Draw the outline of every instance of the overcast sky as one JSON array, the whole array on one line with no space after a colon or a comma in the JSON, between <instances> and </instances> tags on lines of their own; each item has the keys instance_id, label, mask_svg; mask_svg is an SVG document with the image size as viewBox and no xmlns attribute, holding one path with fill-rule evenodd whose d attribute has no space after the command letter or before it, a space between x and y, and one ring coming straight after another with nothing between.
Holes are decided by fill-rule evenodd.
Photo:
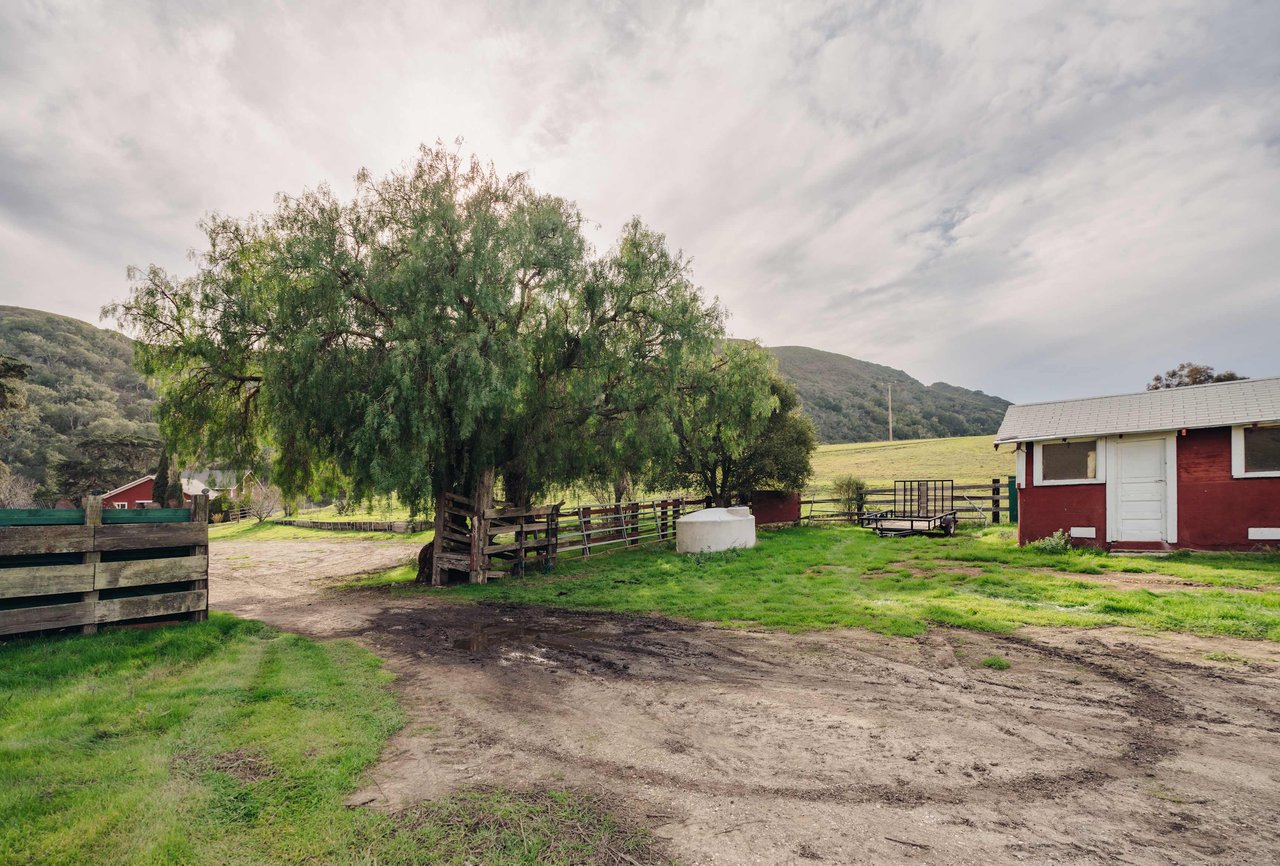
<instances>
[{"instance_id":1,"label":"overcast sky","mask_svg":"<svg viewBox=\"0 0 1280 866\"><path fill-rule=\"evenodd\" d=\"M202 215L215 210L241 216L271 207L273 194L328 182L343 192L360 166L380 174L412 157L418 143L457 139L504 171L529 170L537 187L577 200L606 248L626 218L637 213L695 259L695 280L731 310L731 333L773 345L808 345L898 367L927 382L942 380L1022 401L1140 389L1154 373L1187 358L1256 375L1280 374L1280 2L847 3L555 3L303 2L206 4L6 0L0 8L0 301L98 320L98 307L126 292L125 266L152 262L183 272Z\"/></svg>"}]
</instances>

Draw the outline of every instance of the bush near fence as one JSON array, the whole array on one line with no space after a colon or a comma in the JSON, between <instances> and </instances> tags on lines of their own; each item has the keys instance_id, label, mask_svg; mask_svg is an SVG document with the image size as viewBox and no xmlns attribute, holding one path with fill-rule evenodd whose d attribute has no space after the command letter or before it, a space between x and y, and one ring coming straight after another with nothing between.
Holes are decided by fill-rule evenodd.
<instances>
[{"instance_id":1,"label":"bush near fence","mask_svg":"<svg viewBox=\"0 0 1280 866\"><path fill-rule=\"evenodd\" d=\"M83 509L0 509L0 636L78 627L82 632L93 633L102 624L170 619L203 620L207 615L208 546L208 499L196 496L190 509L103 509L101 497L89 497Z\"/></svg>"}]
</instances>

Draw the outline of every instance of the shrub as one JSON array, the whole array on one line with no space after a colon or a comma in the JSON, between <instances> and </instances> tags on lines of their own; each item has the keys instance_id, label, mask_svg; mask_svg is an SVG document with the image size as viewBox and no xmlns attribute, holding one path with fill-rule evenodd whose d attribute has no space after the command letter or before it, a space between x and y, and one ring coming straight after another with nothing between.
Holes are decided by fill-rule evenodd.
<instances>
[{"instance_id":1,"label":"shrub","mask_svg":"<svg viewBox=\"0 0 1280 866\"><path fill-rule=\"evenodd\" d=\"M1044 553L1068 553L1073 550L1071 537L1063 530L1059 529L1049 536L1029 543L1029 547Z\"/></svg>"},{"instance_id":2,"label":"shrub","mask_svg":"<svg viewBox=\"0 0 1280 866\"><path fill-rule=\"evenodd\" d=\"M834 498L838 499L842 511L852 516L861 514L866 504L867 485L865 481L852 475L836 477L832 484L832 491Z\"/></svg>"}]
</instances>

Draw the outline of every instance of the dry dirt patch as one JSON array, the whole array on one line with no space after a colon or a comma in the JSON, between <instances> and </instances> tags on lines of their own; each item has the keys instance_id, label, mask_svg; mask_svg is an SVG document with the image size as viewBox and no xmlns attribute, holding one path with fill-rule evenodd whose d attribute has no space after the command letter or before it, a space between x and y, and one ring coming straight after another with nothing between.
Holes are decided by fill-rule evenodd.
<instances>
[{"instance_id":1,"label":"dry dirt patch","mask_svg":"<svg viewBox=\"0 0 1280 866\"><path fill-rule=\"evenodd\" d=\"M212 581L239 580L231 608L316 637L356 637L388 660L413 721L392 743L356 802L396 811L449 791L486 784L518 789L566 786L627 803L686 863L1107 862L1272 862L1279 856L1280 678L1254 643L1217 640L1210 643L1263 661L1235 669L1203 660L1206 642L1172 635L1156 640L1121 631L1024 630L1010 638L938 629L917 640L846 631L795 635L709 628L662 619L490 605L449 605L432 596L401 599L373 591L335 593L317 588L312 578L274 578L272 568L250 570L274 581L265 600L255 601L244 570L222 571L215 545ZM1009 659L1012 669L992 672L979 663L992 654ZM298 595L284 598L277 590L291 582Z\"/></svg>"}]
</instances>

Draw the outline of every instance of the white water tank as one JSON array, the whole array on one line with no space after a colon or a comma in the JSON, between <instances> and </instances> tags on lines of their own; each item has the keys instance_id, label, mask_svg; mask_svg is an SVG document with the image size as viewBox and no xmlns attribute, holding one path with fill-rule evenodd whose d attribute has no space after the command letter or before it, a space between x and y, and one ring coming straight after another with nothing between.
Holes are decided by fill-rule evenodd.
<instances>
[{"instance_id":1,"label":"white water tank","mask_svg":"<svg viewBox=\"0 0 1280 866\"><path fill-rule=\"evenodd\" d=\"M676 522L677 551L683 553L715 552L738 548L750 548L756 544L755 520L747 507L709 508L679 518Z\"/></svg>"}]
</instances>

